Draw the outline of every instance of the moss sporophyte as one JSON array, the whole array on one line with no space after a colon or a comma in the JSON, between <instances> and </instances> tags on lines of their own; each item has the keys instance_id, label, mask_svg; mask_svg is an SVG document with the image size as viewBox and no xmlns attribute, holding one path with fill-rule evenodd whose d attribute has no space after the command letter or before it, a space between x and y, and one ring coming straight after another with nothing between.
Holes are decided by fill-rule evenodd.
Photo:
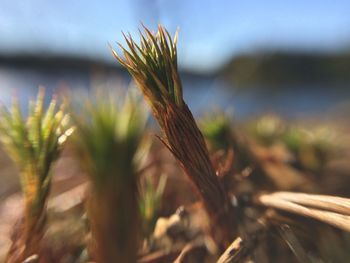
<instances>
[{"instance_id":1,"label":"moss sporophyte","mask_svg":"<svg viewBox=\"0 0 350 263\"><path fill-rule=\"evenodd\" d=\"M164 135L163 142L180 163L184 171L192 181L199 193L210 217L212 226L216 229L212 231L215 239L220 242L225 243L229 242L236 234L233 214L233 208L230 204L227 196L220 184L210 160L203 136L197 125L191 112L183 99L183 93L182 84L178 70L177 57L177 46L178 32L173 39L165 28L159 25L157 33L153 33L144 26L144 32L140 32L140 44L136 43L130 35L124 35L128 49L119 44L124 56L119 56L116 51L112 49L113 56L128 70L150 106L153 114L160 126Z\"/></svg>"}]
</instances>

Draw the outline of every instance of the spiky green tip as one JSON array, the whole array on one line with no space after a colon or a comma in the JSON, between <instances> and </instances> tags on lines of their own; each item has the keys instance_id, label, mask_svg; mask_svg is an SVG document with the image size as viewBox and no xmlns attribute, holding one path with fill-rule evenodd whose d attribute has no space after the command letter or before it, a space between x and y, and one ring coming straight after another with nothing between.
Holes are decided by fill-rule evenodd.
<instances>
[{"instance_id":1,"label":"spiky green tip","mask_svg":"<svg viewBox=\"0 0 350 263\"><path fill-rule=\"evenodd\" d=\"M173 40L169 33L163 26L159 25L156 35L144 26L144 33L140 32L140 44L136 44L130 34L128 35L123 34L129 50L118 44L123 51L124 59L118 55L116 51L111 49L114 56L130 73L139 87L150 102L153 108L161 107L165 107L170 101L181 107L183 106L182 90L182 86L177 67L177 43L178 33L177 31Z\"/></svg>"},{"instance_id":2,"label":"spiky green tip","mask_svg":"<svg viewBox=\"0 0 350 263\"><path fill-rule=\"evenodd\" d=\"M62 104L57 111L57 103L56 99L52 99L48 108L45 113L44 106L44 99L45 93L43 88L40 88L36 102L31 101L29 105L28 116L25 120L22 114L18 100L14 98L10 111L2 105L0 109L0 141L5 149L13 160L17 163L21 172L21 182L24 193L32 197L30 192L36 194L37 191L45 192L45 189L49 187L50 176L50 168L52 163L58 156L62 145L70 134L73 132L73 128L69 125L69 116L65 114Z\"/></svg>"}]
</instances>

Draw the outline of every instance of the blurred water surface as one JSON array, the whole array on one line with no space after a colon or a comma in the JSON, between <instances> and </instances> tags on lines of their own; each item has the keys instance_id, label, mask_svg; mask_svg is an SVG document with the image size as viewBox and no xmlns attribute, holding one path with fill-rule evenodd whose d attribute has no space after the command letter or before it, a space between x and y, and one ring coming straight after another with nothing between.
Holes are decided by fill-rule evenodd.
<instances>
[{"instance_id":1,"label":"blurred water surface","mask_svg":"<svg viewBox=\"0 0 350 263\"><path fill-rule=\"evenodd\" d=\"M291 86L283 86L271 89L267 87L235 88L216 76L190 74L184 73L182 77L185 98L193 112L197 115L215 108L233 110L236 118L244 119L267 113L273 112L287 118L293 118L313 116L321 116L328 112L332 112L344 105L349 105L350 97L350 88L345 85L337 85L307 84ZM46 69L20 68L4 66L0 66L0 102L8 106L13 95L18 97L22 105L27 105L28 99L35 97L39 86L44 86L48 94L60 93L66 90L86 90L96 87L126 87L130 85L130 78L126 72L113 69L92 71L83 69Z\"/></svg>"}]
</instances>

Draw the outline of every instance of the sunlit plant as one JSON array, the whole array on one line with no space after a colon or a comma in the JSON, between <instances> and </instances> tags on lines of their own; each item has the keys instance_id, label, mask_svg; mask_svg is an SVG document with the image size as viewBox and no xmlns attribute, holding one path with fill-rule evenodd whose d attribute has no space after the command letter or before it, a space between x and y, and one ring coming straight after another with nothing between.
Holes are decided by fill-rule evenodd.
<instances>
[{"instance_id":1,"label":"sunlit plant","mask_svg":"<svg viewBox=\"0 0 350 263\"><path fill-rule=\"evenodd\" d=\"M88 97L84 100L76 101L72 106L74 111L73 118L76 128L75 144L78 157L91 182L87 207L94 243L96 260L101 263L120 262L136 262L140 226L138 200L138 179L135 159L143 136L147 114L140 101L130 94L124 98L118 100L112 92L100 92L94 97Z\"/></svg>"},{"instance_id":2,"label":"sunlit plant","mask_svg":"<svg viewBox=\"0 0 350 263\"><path fill-rule=\"evenodd\" d=\"M14 99L10 112L2 105L0 112L0 140L4 148L9 155L18 166L22 192L24 197L24 212L23 221L18 240L15 240L9 253L8 262L22 262L25 258L34 254L40 254L40 242L43 235L46 219L46 206L51 184L52 174L52 164L58 157L64 143L73 130L69 123L69 116L63 112L63 105L57 107L57 102L55 98L51 101L47 110L44 110L44 90L40 89L36 102L32 101L30 102L27 119L23 117L18 100Z\"/></svg>"},{"instance_id":3,"label":"sunlit plant","mask_svg":"<svg viewBox=\"0 0 350 263\"><path fill-rule=\"evenodd\" d=\"M217 240L226 242L234 236L234 222L232 222L232 206L230 206L227 196L220 184L210 160L208 151L201 132L197 126L192 114L183 99L183 94L182 85L178 71L177 58L177 45L178 34L172 39L167 30L159 25L157 33L153 33L144 26L145 33L140 33L140 44L137 44L130 35L125 37L126 42L129 50L120 45L123 52L124 58L120 57L116 51L112 50L114 56L129 72L151 107L153 114L158 122L165 136L163 142L178 160L184 170L198 190L211 219L212 226L216 226L213 232Z\"/></svg>"}]
</instances>

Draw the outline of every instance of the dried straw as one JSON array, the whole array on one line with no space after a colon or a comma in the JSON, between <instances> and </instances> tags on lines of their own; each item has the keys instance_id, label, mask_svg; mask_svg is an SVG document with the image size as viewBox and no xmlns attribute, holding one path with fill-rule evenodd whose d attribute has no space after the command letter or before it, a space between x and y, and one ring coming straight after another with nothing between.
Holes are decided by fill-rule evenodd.
<instances>
[{"instance_id":1,"label":"dried straw","mask_svg":"<svg viewBox=\"0 0 350 263\"><path fill-rule=\"evenodd\" d=\"M316 195L300 193L284 192L277 192L270 194L262 194L256 198L256 202L260 205L281 210L303 216L312 218L328 224L346 231L350 231L350 199L340 197L323 195Z\"/></svg>"}]
</instances>

